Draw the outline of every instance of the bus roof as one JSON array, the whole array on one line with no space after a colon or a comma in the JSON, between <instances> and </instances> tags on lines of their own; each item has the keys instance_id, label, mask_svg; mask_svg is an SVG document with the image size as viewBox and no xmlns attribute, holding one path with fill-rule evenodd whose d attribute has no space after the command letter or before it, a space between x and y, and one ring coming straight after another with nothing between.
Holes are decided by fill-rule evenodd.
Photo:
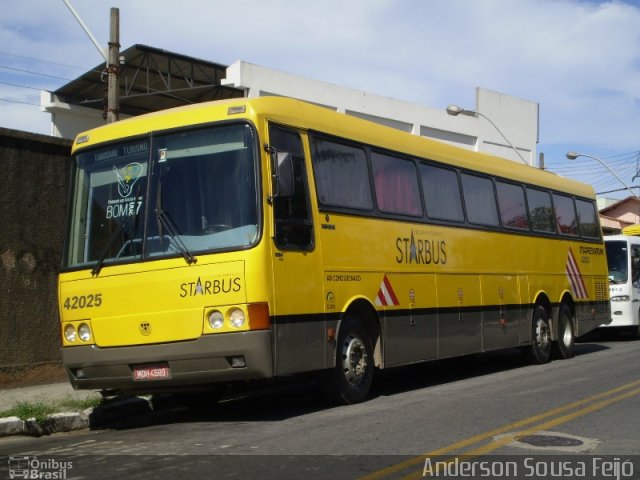
<instances>
[{"instance_id":1,"label":"bus roof","mask_svg":"<svg viewBox=\"0 0 640 480\"><path fill-rule=\"evenodd\" d=\"M73 151L109 141L140 135L154 131L160 131L192 125L205 124L214 121L244 118L255 121L262 118L303 129L316 131L411 155L516 181L542 186L566 193L594 199L595 194L591 186L533 167L495 156L466 149L412 134L292 98L272 97L240 98L200 103L151 113L130 118L80 133L73 144ZM228 110L230 106L244 107L244 112L231 114Z\"/></svg>"}]
</instances>

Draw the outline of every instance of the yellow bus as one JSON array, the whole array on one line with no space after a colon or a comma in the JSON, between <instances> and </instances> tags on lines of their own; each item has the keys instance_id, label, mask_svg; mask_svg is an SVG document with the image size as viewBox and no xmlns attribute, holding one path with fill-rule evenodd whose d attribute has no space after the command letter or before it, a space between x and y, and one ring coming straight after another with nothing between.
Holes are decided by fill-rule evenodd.
<instances>
[{"instance_id":1,"label":"yellow bus","mask_svg":"<svg viewBox=\"0 0 640 480\"><path fill-rule=\"evenodd\" d=\"M63 362L74 388L134 393L211 390L226 385L317 371L326 394L335 401L353 403L366 400L375 370L491 350L520 347L537 363L571 356L575 337L610 320L606 258L592 188L538 169L433 141L293 99L266 97L205 103L136 117L79 134L75 140L67 238L59 286Z\"/></svg>"}]
</instances>

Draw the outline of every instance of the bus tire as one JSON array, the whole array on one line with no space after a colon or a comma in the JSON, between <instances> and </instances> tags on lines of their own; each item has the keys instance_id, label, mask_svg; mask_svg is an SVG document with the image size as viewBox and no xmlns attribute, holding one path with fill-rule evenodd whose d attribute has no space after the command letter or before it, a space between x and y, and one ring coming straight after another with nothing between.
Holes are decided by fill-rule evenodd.
<instances>
[{"instance_id":1,"label":"bus tire","mask_svg":"<svg viewBox=\"0 0 640 480\"><path fill-rule=\"evenodd\" d=\"M561 304L558 315L558 325L557 338L553 345L553 353L555 358L566 359L572 358L574 354L573 349L575 341L575 337L571 313L571 311L566 304Z\"/></svg>"},{"instance_id":2,"label":"bus tire","mask_svg":"<svg viewBox=\"0 0 640 480\"><path fill-rule=\"evenodd\" d=\"M535 308L532 318L532 343L529 351L531 361L536 364L544 364L549 362L551 357L551 342L549 317L545 308L538 304Z\"/></svg>"},{"instance_id":3,"label":"bus tire","mask_svg":"<svg viewBox=\"0 0 640 480\"><path fill-rule=\"evenodd\" d=\"M367 399L372 382L374 371L373 350L370 336L357 317L350 315L346 315L340 328L336 348L336 364L334 368L325 372L322 381L322 389L326 398L333 403L344 404L356 404Z\"/></svg>"}]
</instances>

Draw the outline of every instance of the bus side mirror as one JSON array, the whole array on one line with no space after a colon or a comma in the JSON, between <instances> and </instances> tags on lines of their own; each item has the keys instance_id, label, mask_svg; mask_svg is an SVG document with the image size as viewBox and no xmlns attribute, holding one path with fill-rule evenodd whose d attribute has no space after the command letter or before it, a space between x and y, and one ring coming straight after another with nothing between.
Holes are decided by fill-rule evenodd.
<instances>
[{"instance_id":1,"label":"bus side mirror","mask_svg":"<svg viewBox=\"0 0 640 480\"><path fill-rule=\"evenodd\" d=\"M294 181L293 162L291 154L288 152L282 152L274 151L272 154L272 160L274 164L273 175L274 197L289 198L293 196L294 192Z\"/></svg>"}]
</instances>

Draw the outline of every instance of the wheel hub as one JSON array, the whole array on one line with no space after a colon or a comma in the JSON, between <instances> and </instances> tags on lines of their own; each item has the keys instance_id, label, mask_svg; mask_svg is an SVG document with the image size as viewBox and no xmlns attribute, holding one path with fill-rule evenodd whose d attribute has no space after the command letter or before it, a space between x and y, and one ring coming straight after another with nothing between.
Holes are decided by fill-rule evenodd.
<instances>
[{"instance_id":1,"label":"wheel hub","mask_svg":"<svg viewBox=\"0 0 640 480\"><path fill-rule=\"evenodd\" d=\"M547 323L541 320L538 320L536 328L536 342L540 349L544 351L550 347L550 342L549 329Z\"/></svg>"},{"instance_id":2,"label":"wheel hub","mask_svg":"<svg viewBox=\"0 0 640 480\"><path fill-rule=\"evenodd\" d=\"M365 374L367 368L368 362L366 350L364 343L357 337L353 336L349 336L344 341L342 350L343 370L346 379L350 384L355 384L359 382Z\"/></svg>"}]
</instances>

